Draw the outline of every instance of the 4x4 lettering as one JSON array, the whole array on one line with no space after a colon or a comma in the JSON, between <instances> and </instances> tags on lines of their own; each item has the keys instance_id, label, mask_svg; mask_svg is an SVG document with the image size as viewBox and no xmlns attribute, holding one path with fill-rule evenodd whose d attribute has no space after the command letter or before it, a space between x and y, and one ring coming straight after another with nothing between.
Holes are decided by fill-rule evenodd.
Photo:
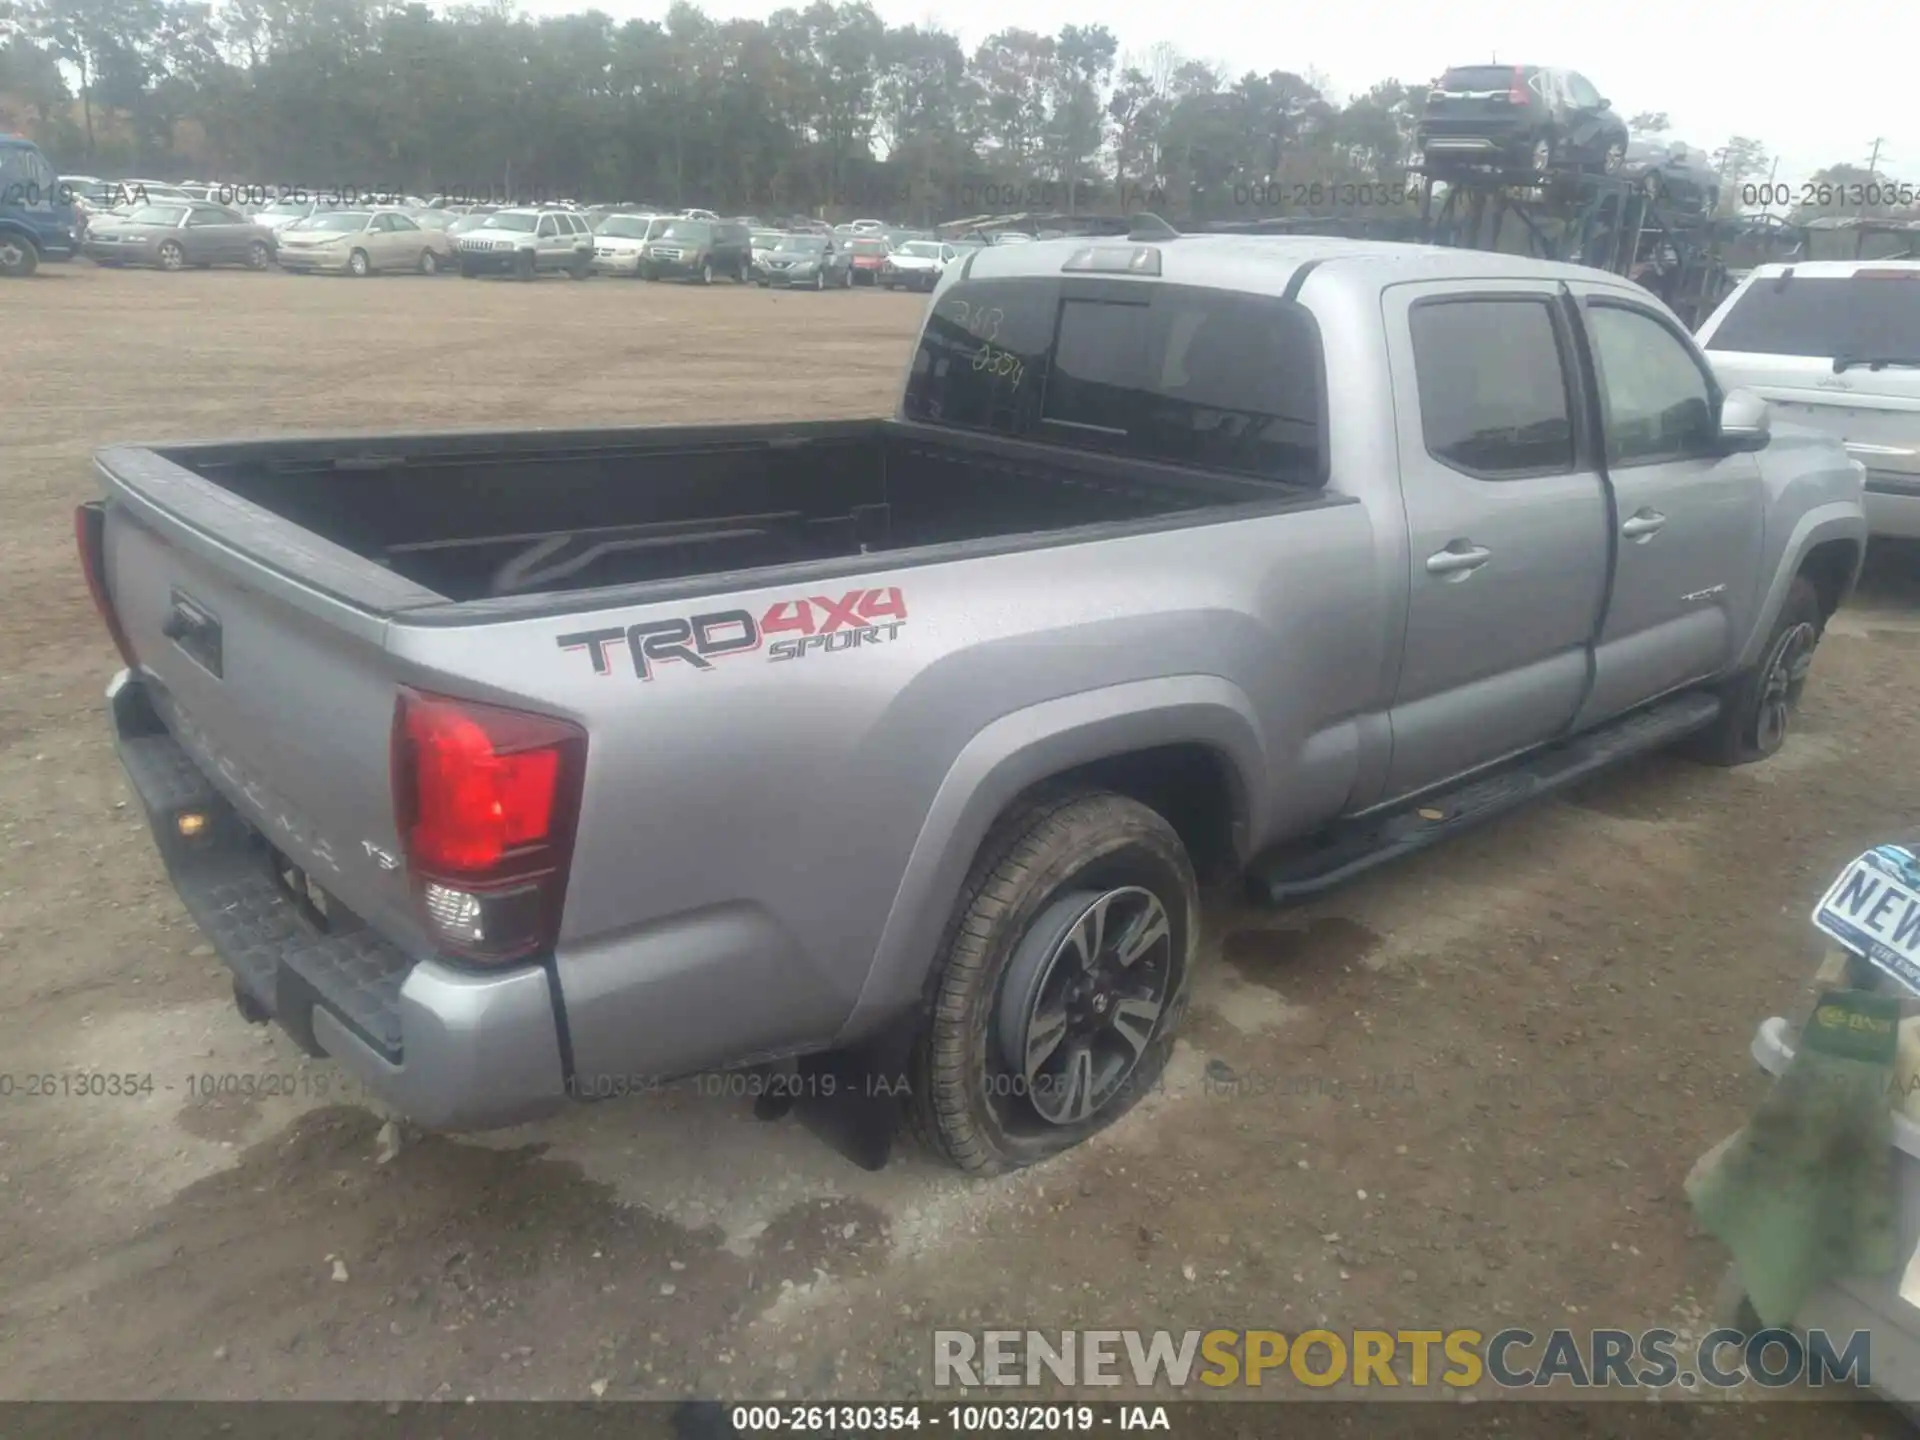
<instances>
[{"instance_id":1,"label":"4x4 lettering","mask_svg":"<svg viewBox=\"0 0 1920 1440\"><path fill-rule=\"evenodd\" d=\"M559 647L568 651L583 649L588 651L595 675L603 676L611 673L611 662L607 647L619 643L627 637L628 631L620 626L558 636Z\"/></svg>"},{"instance_id":2,"label":"4x4 lettering","mask_svg":"<svg viewBox=\"0 0 1920 1440\"><path fill-rule=\"evenodd\" d=\"M832 631L844 625L850 628L860 628L864 622L859 606L869 592L856 590L846 594L840 601L836 602L824 596L813 596L809 603L825 612L825 620L818 628L822 633Z\"/></svg>"},{"instance_id":3,"label":"4x4 lettering","mask_svg":"<svg viewBox=\"0 0 1920 1440\"><path fill-rule=\"evenodd\" d=\"M653 662L683 661L700 670L710 670L713 663L696 652L689 643L693 636L692 623L684 618L636 624L629 628L627 635L636 675L645 682L653 678Z\"/></svg>"},{"instance_id":4,"label":"4x4 lettering","mask_svg":"<svg viewBox=\"0 0 1920 1440\"><path fill-rule=\"evenodd\" d=\"M760 622L762 632L768 634L791 632L813 635L814 629L810 604L803 599L778 602L768 609Z\"/></svg>"},{"instance_id":5,"label":"4x4 lettering","mask_svg":"<svg viewBox=\"0 0 1920 1440\"><path fill-rule=\"evenodd\" d=\"M897 586L869 590L859 605L860 614L871 620L886 617L904 621L907 617L901 590Z\"/></svg>"}]
</instances>

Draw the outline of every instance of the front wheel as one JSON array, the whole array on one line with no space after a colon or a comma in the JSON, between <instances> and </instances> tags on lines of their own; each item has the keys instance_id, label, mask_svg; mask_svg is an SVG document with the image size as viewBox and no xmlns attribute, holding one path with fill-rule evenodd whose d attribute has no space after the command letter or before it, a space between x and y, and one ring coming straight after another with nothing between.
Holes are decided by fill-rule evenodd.
<instances>
[{"instance_id":1,"label":"front wheel","mask_svg":"<svg viewBox=\"0 0 1920 1440\"><path fill-rule=\"evenodd\" d=\"M576 260L570 267L569 273L575 281L587 281L591 275L591 259L582 257Z\"/></svg>"},{"instance_id":2,"label":"front wheel","mask_svg":"<svg viewBox=\"0 0 1920 1440\"><path fill-rule=\"evenodd\" d=\"M417 264L418 273L424 276L436 276L440 268L438 258L432 250L427 249L422 251Z\"/></svg>"},{"instance_id":3,"label":"front wheel","mask_svg":"<svg viewBox=\"0 0 1920 1440\"><path fill-rule=\"evenodd\" d=\"M537 260L532 250L522 250L516 253L514 265L514 272L519 281L530 282L537 278Z\"/></svg>"},{"instance_id":4,"label":"front wheel","mask_svg":"<svg viewBox=\"0 0 1920 1440\"><path fill-rule=\"evenodd\" d=\"M183 248L177 243L170 240L162 243L158 249L157 258L161 269L176 272L185 268L186 260Z\"/></svg>"},{"instance_id":5,"label":"front wheel","mask_svg":"<svg viewBox=\"0 0 1920 1440\"><path fill-rule=\"evenodd\" d=\"M699 274L699 283L704 286L711 286L713 279L713 265L709 262L703 262Z\"/></svg>"},{"instance_id":6,"label":"front wheel","mask_svg":"<svg viewBox=\"0 0 1920 1440\"><path fill-rule=\"evenodd\" d=\"M1600 164L1601 172L1609 176L1618 175L1624 164L1626 149L1625 142L1616 140L1609 143L1603 152Z\"/></svg>"},{"instance_id":7,"label":"front wheel","mask_svg":"<svg viewBox=\"0 0 1920 1440\"><path fill-rule=\"evenodd\" d=\"M1807 578L1795 578L1756 667L1730 683L1723 693L1725 707L1714 725L1695 739L1696 757L1712 765L1731 767L1769 758L1785 744L1826 621L1816 589Z\"/></svg>"},{"instance_id":8,"label":"front wheel","mask_svg":"<svg viewBox=\"0 0 1920 1440\"><path fill-rule=\"evenodd\" d=\"M1008 815L990 833L970 874L940 952L932 1015L915 1049L910 1091L917 1127L936 1150L964 1170L983 1175L1015 1170L1075 1146L1122 1115L1157 1081L1185 1003L1200 906L1192 866L1178 835L1159 813L1116 793L1067 795Z\"/></svg>"},{"instance_id":9,"label":"front wheel","mask_svg":"<svg viewBox=\"0 0 1920 1440\"><path fill-rule=\"evenodd\" d=\"M370 258L364 250L355 249L349 256L347 267L347 273L351 276L357 278L364 278L370 274L371 270Z\"/></svg>"},{"instance_id":10,"label":"front wheel","mask_svg":"<svg viewBox=\"0 0 1920 1440\"><path fill-rule=\"evenodd\" d=\"M271 259L269 248L264 241L256 241L249 244L246 259L247 268L257 271L268 269Z\"/></svg>"}]
</instances>

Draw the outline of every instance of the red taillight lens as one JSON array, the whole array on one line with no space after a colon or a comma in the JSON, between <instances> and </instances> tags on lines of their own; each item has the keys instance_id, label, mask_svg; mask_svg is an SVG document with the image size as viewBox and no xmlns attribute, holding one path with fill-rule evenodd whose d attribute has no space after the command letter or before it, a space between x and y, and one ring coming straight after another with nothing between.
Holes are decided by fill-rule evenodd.
<instances>
[{"instance_id":1,"label":"red taillight lens","mask_svg":"<svg viewBox=\"0 0 1920 1440\"><path fill-rule=\"evenodd\" d=\"M1530 93L1523 69L1516 68L1513 73L1508 98L1510 103L1517 106L1524 106L1530 103Z\"/></svg>"},{"instance_id":2,"label":"red taillight lens","mask_svg":"<svg viewBox=\"0 0 1920 1440\"><path fill-rule=\"evenodd\" d=\"M83 573L90 595L117 650L127 666L132 669L137 663L132 646L122 626L106 584L104 545L105 510L99 501L83 503L76 507L74 520L76 541Z\"/></svg>"},{"instance_id":3,"label":"red taillight lens","mask_svg":"<svg viewBox=\"0 0 1920 1440\"><path fill-rule=\"evenodd\" d=\"M558 719L401 689L396 709L393 766L396 812L410 871L419 883L428 924L448 948L470 958L501 961L551 946L559 916L584 770L586 737L578 727Z\"/></svg>"}]
</instances>

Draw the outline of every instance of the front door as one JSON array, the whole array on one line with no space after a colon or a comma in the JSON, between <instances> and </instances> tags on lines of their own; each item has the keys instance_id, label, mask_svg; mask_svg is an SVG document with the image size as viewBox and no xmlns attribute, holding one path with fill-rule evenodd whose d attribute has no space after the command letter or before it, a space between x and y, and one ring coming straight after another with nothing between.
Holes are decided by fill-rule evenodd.
<instances>
[{"instance_id":1,"label":"front door","mask_svg":"<svg viewBox=\"0 0 1920 1440\"><path fill-rule=\"evenodd\" d=\"M1750 613L1759 576L1766 501L1758 461L1753 454L1722 455L1718 442L1719 393L1705 361L1675 321L1620 290L1582 283L1573 285L1596 364L1608 477L1613 491L1617 539L1610 601L1597 647L1594 691L1581 711L1582 724L1606 719L1646 699L1713 675L1733 661L1737 642L1735 617Z\"/></svg>"},{"instance_id":2,"label":"front door","mask_svg":"<svg viewBox=\"0 0 1920 1440\"><path fill-rule=\"evenodd\" d=\"M1587 687L1590 641L1602 607L1607 574L1607 506L1584 414L1570 318L1551 284L1534 281L1468 281L1391 286L1383 297L1394 386L1411 570L1404 649L1391 717L1393 750L1385 798L1405 796L1555 738L1570 726Z\"/></svg>"}]
</instances>

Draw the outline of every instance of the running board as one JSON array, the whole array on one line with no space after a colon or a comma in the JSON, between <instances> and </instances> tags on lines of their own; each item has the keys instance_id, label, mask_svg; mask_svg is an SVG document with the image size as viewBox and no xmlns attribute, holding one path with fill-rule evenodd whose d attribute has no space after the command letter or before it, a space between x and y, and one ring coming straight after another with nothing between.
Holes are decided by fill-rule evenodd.
<instances>
[{"instance_id":1,"label":"running board","mask_svg":"<svg viewBox=\"0 0 1920 1440\"><path fill-rule=\"evenodd\" d=\"M1415 852L1586 779L1627 758L1662 748L1714 723L1722 709L1720 698L1705 692L1690 692L1652 705L1596 729L1532 753L1496 771L1420 797L1401 808L1334 826L1317 842L1296 843L1261 855L1249 868L1248 883L1254 901L1280 908L1313 899L1387 862Z\"/></svg>"}]
</instances>

